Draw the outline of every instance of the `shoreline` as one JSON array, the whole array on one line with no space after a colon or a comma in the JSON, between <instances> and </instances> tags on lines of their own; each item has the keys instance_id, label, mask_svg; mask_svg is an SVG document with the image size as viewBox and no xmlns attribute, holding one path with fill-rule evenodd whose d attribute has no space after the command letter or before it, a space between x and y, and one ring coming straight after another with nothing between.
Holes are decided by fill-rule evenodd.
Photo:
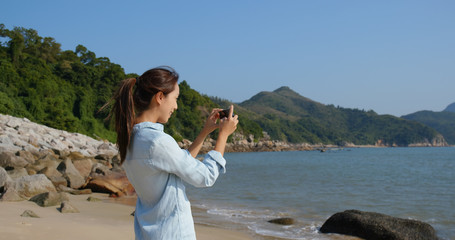
<instances>
[{"instance_id":1,"label":"shoreline","mask_svg":"<svg viewBox=\"0 0 455 240\"><path fill-rule=\"evenodd\" d=\"M79 210L79 213L61 213L59 210L60 206L42 207L31 201L9 202L0 202L0 211L3 215L0 219L0 231L2 234L2 238L14 240L28 239L43 240L52 240L65 239L69 240L92 239L134 239L134 219L131 214L134 210L134 206L112 201L108 194L98 193L83 195L69 195L70 204ZM225 240L249 240L254 238L243 232L198 224L194 224L198 240L210 240L216 235L218 239ZM25 217L20 216L26 210L31 210L41 218ZM89 196L99 199L100 201L92 202L86 201Z\"/></svg>"}]
</instances>

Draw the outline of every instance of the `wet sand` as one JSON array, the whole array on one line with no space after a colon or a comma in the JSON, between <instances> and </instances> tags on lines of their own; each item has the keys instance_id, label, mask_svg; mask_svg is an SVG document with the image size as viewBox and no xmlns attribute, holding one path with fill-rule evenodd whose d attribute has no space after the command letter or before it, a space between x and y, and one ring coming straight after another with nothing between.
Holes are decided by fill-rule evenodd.
<instances>
[{"instance_id":1,"label":"wet sand","mask_svg":"<svg viewBox=\"0 0 455 240\"><path fill-rule=\"evenodd\" d=\"M93 239L101 240L124 239L134 239L133 218L130 214L134 211L134 207L125 204L113 203L106 194L94 193L90 195L70 195L70 203L79 210L79 213L62 213L58 210L60 206L46 207L40 207L36 203L28 201L14 202L0 202L0 238L14 240L30 239L39 240L56 240L65 239L70 240ZM228 240L242 240L253 239L246 233L212 227L204 226L196 224L196 232L198 240L209 240L213 239ZM20 217L25 210L31 210L37 214L40 218ZM101 200L97 202L90 202L86 200L90 196L95 197Z\"/></svg>"}]
</instances>

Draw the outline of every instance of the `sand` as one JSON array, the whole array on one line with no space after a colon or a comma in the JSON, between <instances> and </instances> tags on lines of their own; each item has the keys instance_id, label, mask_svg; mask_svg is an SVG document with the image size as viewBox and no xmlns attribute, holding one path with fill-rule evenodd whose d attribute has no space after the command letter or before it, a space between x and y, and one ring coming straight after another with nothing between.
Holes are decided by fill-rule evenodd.
<instances>
[{"instance_id":1,"label":"sand","mask_svg":"<svg viewBox=\"0 0 455 240\"><path fill-rule=\"evenodd\" d=\"M44 240L59 240L63 239L68 240L94 239L99 240L130 239L134 239L133 218L131 214L134 210L133 206L109 202L109 198L106 194L94 193L90 195L70 195L70 203L79 210L79 213L62 213L58 210L60 206L48 207L40 207L36 203L28 201L14 202L0 202L0 239L17 240L25 239ZM198 240L210 240L215 239L226 240L230 239L235 240L240 240L253 239L246 233L200 225L196 225L196 231ZM19 216L26 210L31 210L37 214L40 218L23 217ZM90 202L86 200L90 196L95 197L102 200L98 202Z\"/></svg>"}]
</instances>

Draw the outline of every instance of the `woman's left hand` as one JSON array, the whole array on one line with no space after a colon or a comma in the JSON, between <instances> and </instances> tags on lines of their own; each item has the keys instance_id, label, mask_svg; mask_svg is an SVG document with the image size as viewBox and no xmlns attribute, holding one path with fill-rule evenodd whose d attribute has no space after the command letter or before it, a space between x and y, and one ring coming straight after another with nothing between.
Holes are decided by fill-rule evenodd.
<instances>
[{"instance_id":1,"label":"woman's left hand","mask_svg":"<svg viewBox=\"0 0 455 240\"><path fill-rule=\"evenodd\" d=\"M207 133L208 134L212 132L220 126L217 124L217 120L219 117L219 112L223 109L216 108L214 109L213 109L211 113L207 119L205 123L203 131L206 131Z\"/></svg>"}]
</instances>

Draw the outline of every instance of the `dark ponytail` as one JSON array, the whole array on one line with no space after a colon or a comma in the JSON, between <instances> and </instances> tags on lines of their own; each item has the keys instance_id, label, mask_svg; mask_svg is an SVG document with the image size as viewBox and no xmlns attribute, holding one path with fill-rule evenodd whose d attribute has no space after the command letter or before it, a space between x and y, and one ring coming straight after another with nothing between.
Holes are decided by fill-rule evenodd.
<instances>
[{"instance_id":1,"label":"dark ponytail","mask_svg":"<svg viewBox=\"0 0 455 240\"><path fill-rule=\"evenodd\" d=\"M129 146L132 130L135 123L136 116L149 108L152 97L157 93L160 92L167 94L173 91L178 80L178 75L175 70L169 67L159 67L148 70L138 78L129 78L120 82L120 85L111 100L114 104L111 110L109 117L113 114L115 117L115 129L117 133L117 145L119 149L121 161L121 165L125 161L127 150ZM101 109L104 109L111 102L107 102Z\"/></svg>"}]
</instances>

